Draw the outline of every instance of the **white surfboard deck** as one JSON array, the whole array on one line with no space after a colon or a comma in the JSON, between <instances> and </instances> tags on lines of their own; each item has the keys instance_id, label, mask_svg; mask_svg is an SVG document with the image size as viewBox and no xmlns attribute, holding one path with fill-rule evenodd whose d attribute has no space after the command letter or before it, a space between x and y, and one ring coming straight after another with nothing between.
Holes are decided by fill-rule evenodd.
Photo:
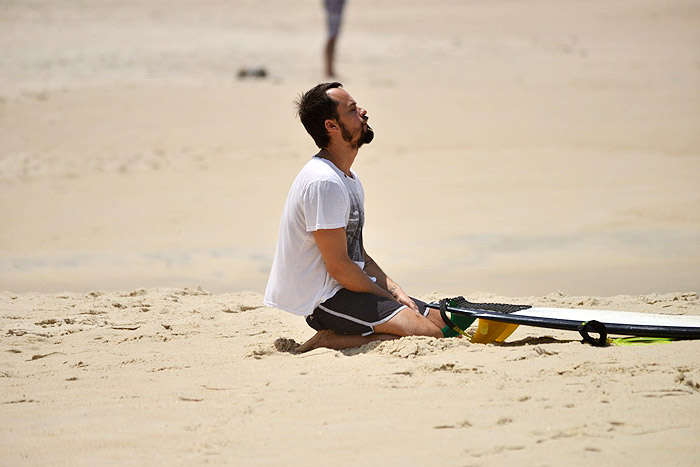
<instances>
[{"instance_id":1,"label":"white surfboard deck","mask_svg":"<svg viewBox=\"0 0 700 467\"><path fill-rule=\"evenodd\" d=\"M514 315L547 318L563 319L584 322L594 320L603 323L650 326L661 326L694 327L700 328L700 316L690 315L673 315L607 310L560 308L534 307L512 313Z\"/></svg>"}]
</instances>

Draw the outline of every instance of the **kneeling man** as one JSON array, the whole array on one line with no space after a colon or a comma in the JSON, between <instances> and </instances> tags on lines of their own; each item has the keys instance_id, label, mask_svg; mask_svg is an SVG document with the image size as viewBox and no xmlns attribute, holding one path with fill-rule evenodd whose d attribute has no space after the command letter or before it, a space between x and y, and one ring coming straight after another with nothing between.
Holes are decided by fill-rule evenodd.
<instances>
[{"instance_id":1,"label":"kneeling man","mask_svg":"<svg viewBox=\"0 0 700 467\"><path fill-rule=\"evenodd\" d=\"M339 349L354 347L376 340L383 340L412 335L442 337L445 325L438 311L426 308L425 303L411 298L386 274L365 250L362 233L364 221L364 190L356 172L351 168L361 146L372 141L374 134L368 123L367 112L336 82L318 85L302 95L297 102L299 116L304 126L320 150L301 170L292 184L283 210L276 252L265 294L265 304L305 317L307 322L317 333L297 350L305 351L320 347Z\"/></svg>"}]
</instances>

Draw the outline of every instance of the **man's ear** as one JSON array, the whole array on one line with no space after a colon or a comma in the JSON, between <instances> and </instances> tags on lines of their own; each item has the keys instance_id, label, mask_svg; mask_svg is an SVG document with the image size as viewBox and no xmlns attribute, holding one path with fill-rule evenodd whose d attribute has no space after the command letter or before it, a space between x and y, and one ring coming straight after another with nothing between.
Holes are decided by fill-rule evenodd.
<instances>
[{"instance_id":1,"label":"man's ear","mask_svg":"<svg viewBox=\"0 0 700 467\"><path fill-rule=\"evenodd\" d=\"M324 123L325 127L326 130L330 132L331 131L336 130L338 127L336 121L331 119L326 119Z\"/></svg>"}]
</instances>

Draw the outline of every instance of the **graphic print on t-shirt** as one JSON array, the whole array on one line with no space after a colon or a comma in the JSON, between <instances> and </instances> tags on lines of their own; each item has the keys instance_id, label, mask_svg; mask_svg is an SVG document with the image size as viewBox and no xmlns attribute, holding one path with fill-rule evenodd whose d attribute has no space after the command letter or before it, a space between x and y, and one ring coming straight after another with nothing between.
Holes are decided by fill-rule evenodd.
<instances>
[{"instance_id":1,"label":"graphic print on t-shirt","mask_svg":"<svg viewBox=\"0 0 700 467\"><path fill-rule=\"evenodd\" d=\"M364 213L362 204L358 193L350 192L350 214L348 219L348 223L346 227L347 247L349 258L359 263L364 261L362 245L362 232L364 221Z\"/></svg>"}]
</instances>

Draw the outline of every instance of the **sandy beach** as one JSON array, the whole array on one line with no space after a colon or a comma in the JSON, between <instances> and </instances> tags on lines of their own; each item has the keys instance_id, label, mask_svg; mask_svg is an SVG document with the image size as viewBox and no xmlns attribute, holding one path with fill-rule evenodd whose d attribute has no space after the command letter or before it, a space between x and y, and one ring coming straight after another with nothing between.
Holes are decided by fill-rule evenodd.
<instances>
[{"instance_id":1,"label":"sandy beach","mask_svg":"<svg viewBox=\"0 0 700 467\"><path fill-rule=\"evenodd\" d=\"M260 305L275 246L281 209L291 180L316 149L294 114L293 99L323 78L321 57L325 28L321 2L264 1L0 0L0 298L0 465L280 465L490 465L509 461L523 465L669 463L700 466L700 366L698 341L598 348L581 344L576 333L520 327L505 345L470 344L467 339L406 338L341 352L320 349L299 356L290 351L314 333L300 318ZM366 249L407 292L427 300L463 295L472 300L700 316L700 4L695 0L548 1L348 0L337 55L338 79L367 111L377 136L354 163L366 190ZM265 67L267 77L239 79L240 69Z\"/></svg>"},{"instance_id":2,"label":"sandy beach","mask_svg":"<svg viewBox=\"0 0 700 467\"><path fill-rule=\"evenodd\" d=\"M406 338L339 352L321 348L298 356L288 352L314 332L298 317L260 306L261 296L254 293L212 294L196 289L138 289L131 292L42 294L0 294L0 329L2 337L0 457L3 465L330 465L492 465L499 462L526 465L559 465L564 459L575 465L656 465L660 464L697 465L699 456L698 399L700 395L699 341L679 341L668 344L596 348L579 342L579 334L521 327L502 345L471 344L467 339ZM554 295L506 300L521 303L700 315L697 293L599 298ZM491 302L507 298L478 293L467 298Z\"/></svg>"}]
</instances>

